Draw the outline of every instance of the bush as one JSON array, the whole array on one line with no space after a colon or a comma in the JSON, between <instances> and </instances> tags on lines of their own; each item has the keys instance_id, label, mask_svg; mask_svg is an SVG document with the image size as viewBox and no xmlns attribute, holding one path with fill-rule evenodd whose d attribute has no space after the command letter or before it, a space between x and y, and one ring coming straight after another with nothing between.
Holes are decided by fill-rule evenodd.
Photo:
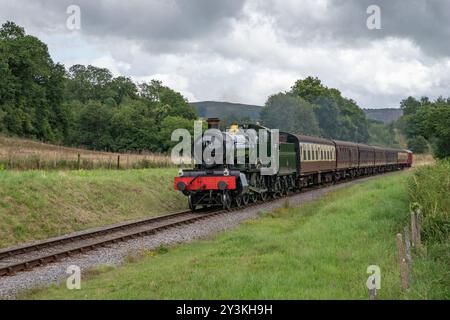
<instances>
[{"instance_id":1,"label":"bush","mask_svg":"<svg viewBox=\"0 0 450 320\"><path fill-rule=\"evenodd\" d=\"M432 166L425 166L417 169L410 181L409 185L411 201L419 204L422 210L423 218L423 236L426 241L449 242L450 220L450 160L443 160Z\"/></svg>"},{"instance_id":2,"label":"bush","mask_svg":"<svg viewBox=\"0 0 450 320\"><path fill-rule=\"evenodd\" d=\"M421 153L419 154L426 153L428 150L428 143L426 139L422 136L419 135L410 139L408 139L408 149L409 149L415 153Z\"/></svg>"}]
</instances>

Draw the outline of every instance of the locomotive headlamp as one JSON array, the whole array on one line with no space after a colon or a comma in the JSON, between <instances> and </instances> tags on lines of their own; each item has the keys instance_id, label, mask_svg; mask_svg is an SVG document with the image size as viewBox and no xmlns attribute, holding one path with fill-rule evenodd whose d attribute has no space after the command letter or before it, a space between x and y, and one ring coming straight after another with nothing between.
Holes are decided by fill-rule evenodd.
<instances>
[{"instance_id":1,"label":"locomotive headlamp","mask_svg":"<svg viewBox=\"0 0 450 320\"><path fill-rule=\"evenodd\" d=\"M184 174L183 170L181 168L178 172L178 176L182 177Z\"/></svg>"},{"instance_id":2,"label":"locomotive headlamp","mask_svg":"<svg viewBox=\"0 0 450 320\"><path fill-rule=\"evenodd\" d=\"M228 168L225 168L223 173L225 177L226 176L229 176L229 172Z\"/></svg>"},{"instance_id":3,"label":"locomotive headlamp","mask_svg":"<svg viewBox=\"0 0 450 320\"><path fill-rule=\"evenodd\" d=\"M186 189L186 185L185 183L180 181L180 182L177 183L177 186L178 190L183 191Z\"/></svg>"},{"instance_id":4,"label":"locomotive headlamp","mask_svg":"<svg viewBox=\"0 0 450 320\"><path fill-rule=\"evenodd\" d=\"M222 181L219 181L218 184L218 188L221 190L225 190L227 187L228 186L226 182Z\"/></svg>"}]
</instances>

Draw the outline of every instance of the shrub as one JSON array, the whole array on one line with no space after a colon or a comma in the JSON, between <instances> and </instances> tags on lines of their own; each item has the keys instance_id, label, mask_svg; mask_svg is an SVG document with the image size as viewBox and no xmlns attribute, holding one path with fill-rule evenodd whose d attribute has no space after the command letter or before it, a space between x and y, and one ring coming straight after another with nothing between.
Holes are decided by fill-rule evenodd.
<instances>
[{"instance_id":1,"label":"shrub","mask_svg":"<svg viewBox=\"0 0 450 320\"><path fill-rule=\"evenodd\" d=\"M425 166L418 168L410 180L409 185L411 201L419 204L422 210L423 218L422 227L424 239L427 241L449 242L450 220L450 160L443 160L432 166Z\"/></svg>"}]
</instances>

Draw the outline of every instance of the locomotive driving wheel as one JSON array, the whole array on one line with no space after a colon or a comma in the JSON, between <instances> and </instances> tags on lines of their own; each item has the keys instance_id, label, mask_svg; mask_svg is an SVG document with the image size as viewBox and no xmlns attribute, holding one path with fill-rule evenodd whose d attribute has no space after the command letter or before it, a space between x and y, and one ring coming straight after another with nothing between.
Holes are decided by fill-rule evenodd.
<instances>
[{"instance_id":1,"label":"locomotive driving wheel","mask_svg":"<svg viewBox=\"0 0 450 320\"><path fill-rule=\"evenodd\" d=\"M188 198L188 202L190 210L194 212L196 209L196 205L194 204L194 200L192 195L189 195Z\"/></svg>"},{"instance_id":2,"label":"locomotive driving wheel","mask_svg":"<svg viewBox=\"0 0 450 320\"><path fill-rule=\"evenodd\" d=\"M282 182L280 177L277 177L272 179L272 186L271 195L273 199L277 199L277 198L282 196Z\"/></svg>"},{"instance_id":3,"label":"locomotive driving wheel","mask_svg":"<svg viewBox=\"0 0 450 320\"><path fill-rule=\"evenodd\" d=\"M267 201L268 197L268 193L266 192L262 192L261 194L260 192L260 197L263 202Z\"/></svg>"},{"instance_id":4,"label":"locomotive driving wheel","mask_svg":"<svg viewBox=\"0 0 450 320\"><path fill-rule=\"evenodd\" d=\"M225 210L230 210L232 202L232 200L230 194L225 190L222 195L221 199L223 208Z\"/></svg>"},{"instance_id":5,"label":"locomotive driving wheel","mask_svg":"<svg viewBox=\"0 0 450 320\"><path fill-rule=\"evenodd\" d=\"M249 201L250 201L250 197L248 193L245 193L242 197L242 201L244 206L248 205Z\"/></svg>"},{"instance_id":6,"label":"locomotive driving wheel","mask_svg":"<svg viewBox=\"0 0 450 320\"><path fill-rule=\"evenodd\" d=\"M242 206L242 198L241 196L236 196L235 199L236 208L237 206L238 208Z\"/></svg>"},{"instance_id":7,"label":"locomotive driving wheel","mask_svg":"<svg viewBox=\"0 0 450 320\"><path fill-rule=\"evenodd\" d=\"M289 186L288 181L286 177L283 177L281 181L281 196L287 196L289 188Z\"/></svg>"},{"instance_id":8,"label":"locomotive driving wheel","mask_svg":"<svg viewBox=\"0 0 450 320\"><path fill-rule=\"evenodd\" d=\"M262 191L259 194L259 198L264 202L266 201L269 195L267 188L267 185L265 180L264 177L260 176L258 176L256 183L257 181L256 187Z\"/></svg>"}]
</instances>

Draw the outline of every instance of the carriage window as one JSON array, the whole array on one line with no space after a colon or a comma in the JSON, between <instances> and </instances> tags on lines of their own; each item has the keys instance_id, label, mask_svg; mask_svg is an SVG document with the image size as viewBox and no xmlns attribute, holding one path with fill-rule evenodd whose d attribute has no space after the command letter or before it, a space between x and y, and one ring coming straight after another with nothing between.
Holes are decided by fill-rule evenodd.
<instances>
[{"instance_id":1,"label":"carriage window","mask_svg":"<svg viewBox=\"0 0 450 320\"><path fill-rule=\"evenodd\" d=\"M318 160L318 151L316 149L316 160Z\"/></svg>"},{"instance_id":2,"label":"carriage window","mask_svg":"<svg viewBox=\"0 0 450 320\"><path fill-rule=\"evenodd\" d=\"M306 160L307 155L306 150L303 150L303 160Z\"/></svg>"},{"instance_id":3,"label":"carriage window","mask_svg":"<svg viewBox=\"0 0 450 320\"><path fill-rule=\"evenodd\" d=\"M322 149L321 152L321 160L324 160L324 154Z\"/></svg>"},{"instance_id":4,"label":"carriage window","mask_svg":"<svg viewBox=\"0 0 450 320\"><path fill-rule=\"evenodd\" d=\"M308 150L308 160L311 160L311 152L312 151Z\"/></svg>"}]
</instances>

